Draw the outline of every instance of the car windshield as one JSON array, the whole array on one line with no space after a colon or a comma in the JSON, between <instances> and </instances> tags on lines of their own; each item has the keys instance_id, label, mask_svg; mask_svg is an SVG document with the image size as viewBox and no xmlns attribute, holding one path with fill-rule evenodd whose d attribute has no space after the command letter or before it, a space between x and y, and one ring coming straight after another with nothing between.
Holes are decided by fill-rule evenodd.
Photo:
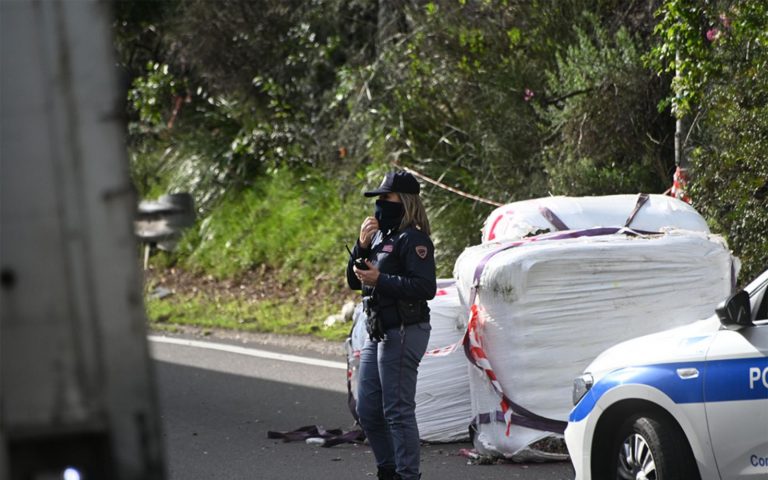
<instances>
[{"instance_id":1,"label":"car windshield","mask_svg":"<svg viewBox=\"0 0 768 480\"><path fill-rule=\"evenodd\" d=\"M764 324L768 323L768 294L766 293L768 290L768 270L747 287L755 310L754 321L760 324Z\"/></svg>"}]
</instances>

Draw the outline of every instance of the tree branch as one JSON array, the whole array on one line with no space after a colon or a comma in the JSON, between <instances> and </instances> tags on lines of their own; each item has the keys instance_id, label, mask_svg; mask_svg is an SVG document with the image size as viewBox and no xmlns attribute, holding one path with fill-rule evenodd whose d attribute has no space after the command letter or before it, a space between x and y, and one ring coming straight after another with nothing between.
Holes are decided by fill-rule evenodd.
<instances>
[{"instance_id":1,"label":"tree branch","mask_svg":"<svg viewBox=\"0 0 768 480\"><path fill-rule=\"evenodd\" d=\"M586 89L578 90L564 94L558 97L551 99L542 99L541 103L546 106L555 105L563 101L575 96L588 93L596 89L592 87Z\"/></svg>"}]
</instances>

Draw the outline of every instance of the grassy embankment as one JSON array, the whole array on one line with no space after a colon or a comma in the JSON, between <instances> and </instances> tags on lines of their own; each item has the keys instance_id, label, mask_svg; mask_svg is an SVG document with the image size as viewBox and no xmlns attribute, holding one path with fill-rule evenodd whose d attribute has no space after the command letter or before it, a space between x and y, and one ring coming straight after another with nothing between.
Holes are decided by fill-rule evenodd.
<instances>
[{"instance_id":1,"label":"grassy embankment","mask_svg":"<svg viewBox=\"0 0 768 480\"><path fill-rule=\"evenodd\" d=\"M337 182L310 176L299 177L286 170L269 173L251 188L224 196L206 217L189 230L173 254L161 252L152 257L151 267L146 276L145 299L148 317L152 328L171 331L177 330L179 325L289 334L310 334L333 340L343 339L349 328L348 323L325 329L323 322L328 315L338 313L344 302L357 299L355 293L347 289L343 274L347 258L344 243L353 243L360 220L365 213L366 203L356 191L346 200ZM151 295L160 286L173 290L173 295L160 299Z\"/></svg>"}]
</instances>

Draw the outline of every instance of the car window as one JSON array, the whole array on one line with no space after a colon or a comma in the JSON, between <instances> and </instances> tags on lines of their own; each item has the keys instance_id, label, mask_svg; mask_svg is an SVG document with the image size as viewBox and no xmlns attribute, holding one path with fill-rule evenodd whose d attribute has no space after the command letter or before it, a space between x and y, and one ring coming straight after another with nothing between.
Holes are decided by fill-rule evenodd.
<instances>
[{"instance_id":1,"label":"car window","mask_svg":"<svg viewBox=\"0 0 768 480\"><path fill-rule=\"evenodd\" d=\"M768 288L764 288L760 294L762 297L757 305L755 317L755 323L768 323L768 294L766 294Z\"/></svg>"}]
</instances>

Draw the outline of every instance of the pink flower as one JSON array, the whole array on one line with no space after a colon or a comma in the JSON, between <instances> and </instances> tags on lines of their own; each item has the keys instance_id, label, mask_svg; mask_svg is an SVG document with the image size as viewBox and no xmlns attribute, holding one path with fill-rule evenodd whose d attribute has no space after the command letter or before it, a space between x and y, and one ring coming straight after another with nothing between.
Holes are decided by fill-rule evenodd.
<instances>
[{"instance_id":1,"label":"pink flower","mask_svg":"<svg viewBox=\"0 0 768 480\"><path fill-rule=\"evenodd\" d=\"M529 102L535 95L535 93L531 90L528 88L527 87L524 91L524 101Z\"/></svg>"},{"instance_id":2,"label":"pink flower","mask_svg":"<svg viewBox=\"0 0 768 480\"><path fill-rule=\"evenodd\" d=\"M717 40L720 37L721 33L717 28L710 28L706 33L706 37L708 41L713 42Z\"/></svg>"}]
</instances>

